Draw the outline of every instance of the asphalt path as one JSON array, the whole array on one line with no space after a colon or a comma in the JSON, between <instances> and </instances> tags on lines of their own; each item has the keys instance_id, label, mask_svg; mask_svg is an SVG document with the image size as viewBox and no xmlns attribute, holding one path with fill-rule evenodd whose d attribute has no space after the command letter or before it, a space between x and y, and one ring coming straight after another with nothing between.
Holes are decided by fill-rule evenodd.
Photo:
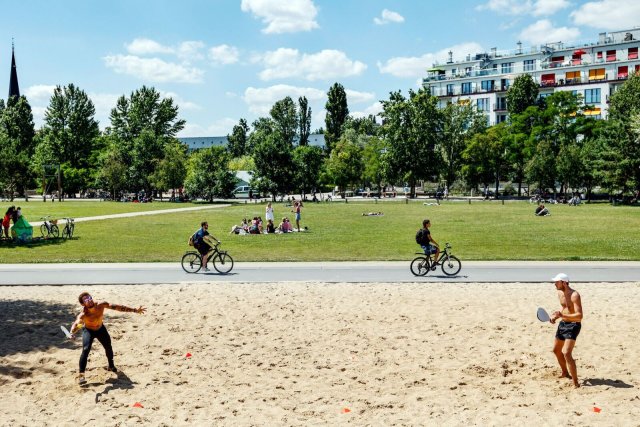
<instances>
[{"instance_id":1,"label":"asphalt path","mask_svg":"<svg viewBox=\"0 0 640 427\"><path fill-rule=\"evenodd\" d=\"M551 277L560 272L568 274L572 282L640 282L640 262L533 262L527 261L505 262L463 261L461 273L452 277L444 275L440 269L431 272L426 276L420 278L411 274L408 262L345 262L253 263L236 263L230 274L223 275L214 271L189 274L183 271L179 263L124 263L102 264L0 264L0 285L78 285L121 284L155 284L197 282L283 282L292 281L361 283L366 282L382 283L419 282L469 283L474 282L549 282Z\"/></svg>"}]
</instances>

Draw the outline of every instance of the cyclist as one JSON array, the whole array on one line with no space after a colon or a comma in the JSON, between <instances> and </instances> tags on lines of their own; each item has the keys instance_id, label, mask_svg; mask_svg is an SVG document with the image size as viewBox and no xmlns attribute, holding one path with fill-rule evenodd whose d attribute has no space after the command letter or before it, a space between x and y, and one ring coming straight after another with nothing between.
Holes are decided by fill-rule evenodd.
<instances>
[{"instance_id":1,"label":"cyclist","mask_svg":"<svg viewBox=\"0 0 640 427\"><path fill-rule=\"evenodd\" d=\"M208 254L215 244L214 242L220 243L215 237L208 232L208 223L205 221L203 221L199 230L194 233L192 237L193 245L198 251L202 257L202 263L205 272L208 271L207 264Z\"/></svg>"},{"instance_id":2,"label":"cyclist","mask_svg":"<svg viewBox=\"0 0 640 427\"><path fill-rule=\"evenodd\" d=\"M439 257L440 251L438 243L433 239L429 230L431 224L429 219L424 219L422 225L423 223L423 228L419 229L416 235L416 241L421 247L425 254L428 256L435 253L434 265L436 265Z\"/></svg>"}]
</instances>

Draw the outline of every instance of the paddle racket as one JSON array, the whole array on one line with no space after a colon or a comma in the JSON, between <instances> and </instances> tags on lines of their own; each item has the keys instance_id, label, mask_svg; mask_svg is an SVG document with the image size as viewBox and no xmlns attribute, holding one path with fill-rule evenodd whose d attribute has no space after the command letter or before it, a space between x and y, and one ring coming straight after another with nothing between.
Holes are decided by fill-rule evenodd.
<instances>
[{"instance_id":1,"label":"paddle racket","mask_svg":"<svg viewBox=\"0 0 640 427\"><path fill-rule=\"evenodd\" d=\"M545 309L540 307L540 308L537 309L537 317L539 321L544 322L550 322L550 317L546 310Z\"/></svg>"},{"instance_id":2,"label":"paddle racket","mask_svg":"<svg viewBox=\"0 0 640 427\"><path fill-rule=\"evenodd\" d=\"M61 325L60 327L62 331L69 339L73 339L73 336L65 326Z\"/></svg>"}]
</instances>

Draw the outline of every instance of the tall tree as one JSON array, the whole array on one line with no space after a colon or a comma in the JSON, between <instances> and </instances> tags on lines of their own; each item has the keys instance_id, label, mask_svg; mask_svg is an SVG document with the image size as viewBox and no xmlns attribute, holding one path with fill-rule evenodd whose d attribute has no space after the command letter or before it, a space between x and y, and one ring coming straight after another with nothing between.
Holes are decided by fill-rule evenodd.
<instances>
[{"instance_id":1,"label":"tall tree","mask_svg":"<svg viewBox=\"0 0 640 427\"><path fill-rule=\"evenodd\" d=\"M322 149L320 147L304 145L298 145L293 151L292 159L295 167L294 180L294 184L299 191L303 198L312 191L318 187L320 174L323 164L324 157Z\"/></svg>"},{"instance_id":2,"label":"tall tree","mask_svg":"<svg viewBox=\"0 0 640 427\"><path fill-rule=\"evenodd\" d=\"M350 186L360 182L364 171L364 161L362 155L363 147L363 141L359 140L358 136L354 130L347 130L336 144L329 157L327 163L327 169L335 184L341 193Z\"/></svg>"},{"instance_id":3,"label":"tall tree","mask_svg":"<svg viewBox=\"0 0 640 427\"><path fill-rule=\"evenodd\" d=\"M260 138L256 140L253 152L253 157L255 168L252 181L251 186L262 192L271 194L274 201L278 194L287 194L295 188L294 180L295 172L291 149L276 132L268 133L264 132L260 134Z\"/></svg>"},{"instance_id":4,"label":"tall tree","mask_svg":"<svg viewBox=\"0 0 640 427\"><path fill-rule=\"evenodd\" d=\"M523 74L516 77L513 84L507 91L507 109L510 116L524 112L529 107L535 105L538 97L538 85L529 74Z\"/></svg>"},{"instance_id":5,"label":"tall tree","mask_svg":"<svg viewBox=\"0 0 640 427\"><path fill-rule=\"evenodd\" d=\"M187 152L187 147L179 141L175 139L164 145L164 157L159 162L155 169L151 180L156 188L160 191L162 196L162 191L172 190L183 186L186 177L188 157Z\"/></svg>"},{"instance_id":6,"label":"tall tree","mask_svg":"<svg viewBox=\"0 0 640 427\"><path fill-rule=\"evenodd\" d=\"M408 100L398 92L391 93L389 101L382 101L383 107L382 117L383 117L382 133L387 142L387 150L384 156L385 174L388 179L396 182L400 180L409 183L411 196L415 197L415 187L418 180L436 178L441 162L440 153L436 151L436 146L442 132L442 112L437 107L437 99L429 94L423 87L416 92L410 89Z\"/></svg>"},{"instance_id":7,"label":"tall tree","mask_svg":"<svg viewBox=\"0 0 640 427\"><path fill-rule=\"evenodd\" d=\"M325 122L326 127L325 134L325 141L328 152L332 152L331 151L335 142L339 140L342 132L342 127L347 119L349 112L347 101L347 96L344 87L340 84L336 82L328 91L328 98L325 107L326 111Z\"/></svg>"},{"instance_id":8,"label":"tall tree","mask_svg":"<svg viewBox=\"0 0 640 427\"><path fill-rule=\"evenodd\" d=\"M481 183L486 189L493 182L495 185L495 194L498 194L500 180L505 173L508 167L508 163L506 153L507 136L508 128L504 122L489 128L484 132L474 134L467 145L462 154L464 161L462 168L462 173L465 177L468 184L474 187Z\"/></svg>"},{"instance_id":9,"label":"tall tree","mask_svg":"<svg viewBox=\"0 0 640 427\"><path fill-rule=\"evenodd\" d=\"M248 137L249 127L246 120L243 118L241 118L238 124L233 127L231 135L227 135L228 144L227 149L232 157L240 157L247 154L248 144Z\"/></svg>"},{"instance_id":10,"label":"tall tree","mask_svg":"<svg viewBox=\"0 0 640 427\"><path fill-rule=\"evenodd\" d=\"M30 160L33 155L35 147L35 132L31 107L24 96L11 96L6 105L0 101L0 133L2 152L2 160L0 174L0 179L5 192L13 200L15 190L26 197L26 190L31 178L30 167Z\"/></svg>"},{"instance_id":11,"label":"tall tree","mask_svg":"<svg viewBox=\"0 0 640 427\"><path fill-rule=\"evenodd\" d=\"M215 146L195 151L189 159L187 176L185 182L185 189L191 198L199 197L212 202L214 198L218 197L223 198L229 198L232 194L237 182L234 174L228 170L229 155L224 147Z\"/></svg>"},{"instance_id":12,"label":"tall tree","mask_svg":"<svg viewBox=\"0 0 640 427\"><path fill-rule=\"evenodd\" d=\"M276 102L270 110L270 114L274 124L273 128L282 140L285 146L292 148L297 131L298 125L298 118L295 104L290 97L285 97L285 98Z\"/></svg>"},{"instance_id":13,"label":"tall tree","mask_svg":"<svg viewBox=\"0 0 640 427\"><path fill-rule=\"evenodd\" d=\"M483 132L486 128L487 120L486 116L471 105L457 104L450 103L446 106L442 113L442 133L438 146L441 155L442 163L441 175L445 182L447 188L451 188L458 177L462 166L462 154L469 140L473 135Z\"/></svg>"},{"instance_id":14,"label":"tall tree","mask_svg":"<svg viewBox=\"0 0 640 427\"><path fill-rule=\"evenodd\" d=\"M308 145L308 139L309 139L312 116L312 112L311 107L308 106L308 101L306 97L303 96L298 98L298 112L299 116L298 120L299 130L298 128L299 145L304 146Z\"/></svg>"}]
</instances>

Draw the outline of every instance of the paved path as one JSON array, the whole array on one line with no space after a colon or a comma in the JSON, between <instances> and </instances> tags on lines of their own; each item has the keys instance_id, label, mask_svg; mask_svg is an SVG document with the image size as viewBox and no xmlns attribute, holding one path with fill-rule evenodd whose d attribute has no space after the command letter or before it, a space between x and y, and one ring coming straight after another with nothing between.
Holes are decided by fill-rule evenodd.
<instances>
[{"instance_id":1,"label":"paved path","mask_svg":"<svg viewBox=\"0 0 640 427\"><path fill-rule=\"evenodd\" d=\"M90 221L111 219L129 217L153 215L173 213L179 212L192 211L215 209L232 206L229 204L216 204L214 205L210 205L190 207L155 210L136 212L131 212L115 214L100 215L96 216L86 217L74 218L74 222L85 222ZM38 227L44 222L40 221L38 222L29 222L34 227ZM60 220L60 223L64 225L64 220Z\"/></svg>"},{"instance_id":2,"label":"paved path","mask_svg":"<svg viewBox=\"0 0 640 427\"><path fill-rule=\"evenodd\" d=\"M568 273L572 282L640 282L640 262L485 262L464 262L461 272L456 277L447 277L439 270L422 277L414 277L409 270L409 262L327 262L311 263L307 262L293 263L236 263L230 275L221 275L214 272L191 274L185 273L177 263L51 264L0 264L0 285L54 285L77 284L149 284L195 282L271 282L294 281L339 282L485 282L547 282L558 272Z\"/></svg>"}]
</instances>

